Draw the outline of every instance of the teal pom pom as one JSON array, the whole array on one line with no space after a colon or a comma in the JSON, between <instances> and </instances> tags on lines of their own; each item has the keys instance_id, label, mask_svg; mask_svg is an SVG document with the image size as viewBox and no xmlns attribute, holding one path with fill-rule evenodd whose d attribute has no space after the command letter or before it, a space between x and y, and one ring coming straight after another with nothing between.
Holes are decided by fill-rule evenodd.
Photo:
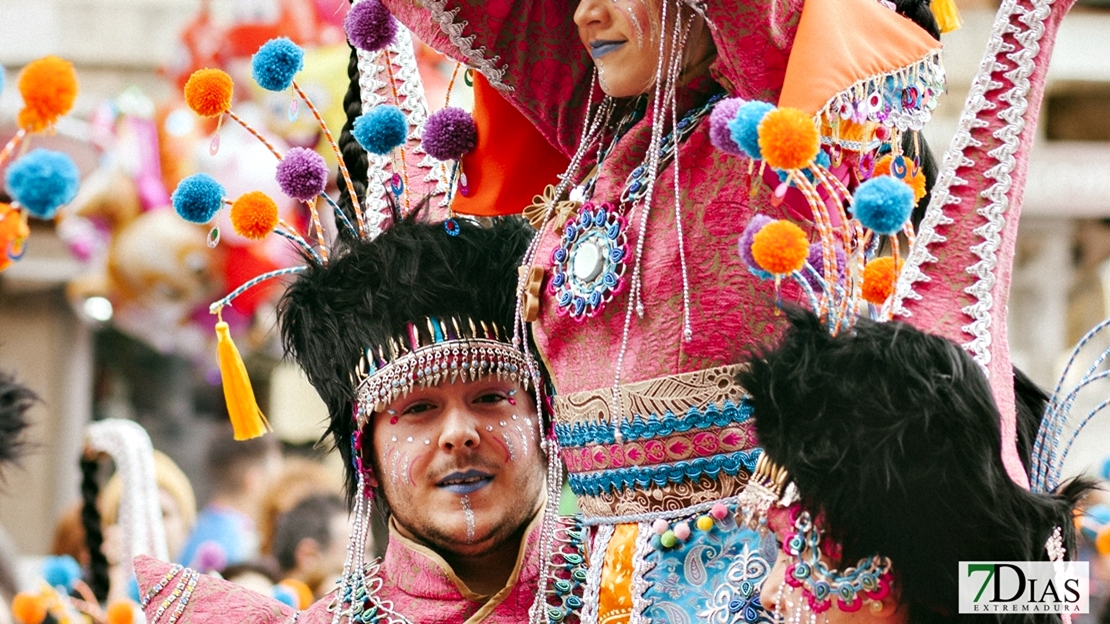
<instances>
[{"instance_id":1,"label":"teal pom pom","mask_svg":"<svg viewBox=\"0 0 1110 624\"><path fill-rule=\"evenodd\" d=\"M171 202L176 212L184 219L189 222L201 224L209 222L223 205L223 200L226 194L225 189L209 175L200 173L188 177L182 180L171 196Z\"/></svg>"},{"instance_id":2,"label":"teal pom pom","mask_svg":"<svg viewBox=\"0 0 1110 624\"><path fill-rule=\"evenodd\" d=\"M71 158L65 153L38 148L33 150L10 165L5 173L5 183L8 194L38 219L52 219L59 207L71 201L77 193L80 176L79 170Z\"/></svg>"},{"instance_id":3,"label":"teal pom pom","mask_svg":"<svg viewBox=\"0 0 1110 624\"><path fill-rule=\"evenodd\" d=\"M4 68L0 65L0 93L2 93L4 89L5 83L5 72Z\"/></svg>"},{"instance_id":4,"label":"teal pom pom","mask_svg":"<svg viewBox=\"0 0 1110 624\"><path fill-rule=\"evenodd\" d=\"M764 116L776 108L772 104L760 101L748 101L739 107L734 118L727 123L728 128L732 139L750 158L758 160L762 159L762 155L758 140L759 136L758 127Z\"/></svg>"},{"instance_id":5,"label":"teal pom pom","mask_svg":"<svg viewBox=\"0 0 1110 624\"><path fill-rule=\"evenodd\" d=\"M914 193L911 187L902 181L886 175L869 179L861 184L856 190L852 204L853 215L865 227L881 235L893 235L900 231L911 215L914 205Z\"/></svg>"},{"instance_id":6,"label":"teal pom pom","mask_svg":"<svg viewBox=\"0 0 1110 624\"><path fill-rule=\"evenodd\" d=\"M45 558L42 571L42 578L52 587L63 587L66 593L72 591L75 581L81 579L82 573L80 566L72 556L63 555L61 556L49 556Z\"/></svg>"},{"instance_id":7,"label":"teal pom pom","mask_svg":"<svg viewBox=\"0 0 1110 624\"><path fill-rule=\"evenodd\" d=\"M408 123L403 113L394 105L380 105L373 108L356 119L353 125L352 134L361 146L369 152L380 155L387 154L400 145L406 140L408 131Z\"/></svg>"},{"instance_id":8,"label":"teal pom pom","mask_svg":"<svg viewBox=\"0 0 1110 624\"><path fill-rule=\"evenodd\" d=\"M252 74L257 83L263 88L270 91L283 91L290 86L296 73L303 69L304 50L286 37L272 39L265 43L252 58Z\"/></svg>"},{"instance_id":9,"label":"teal pom pom","mask_svg":"<svg viewBox=\"0 0 1110 624\"><path fill-rule=\"evenodd\" d=\"M298 598L291 589L280 584L278 585L274 585L271 590L272 597L278 601L292 608L297 608L299 602Z\"/></svg>"}]
</instances>

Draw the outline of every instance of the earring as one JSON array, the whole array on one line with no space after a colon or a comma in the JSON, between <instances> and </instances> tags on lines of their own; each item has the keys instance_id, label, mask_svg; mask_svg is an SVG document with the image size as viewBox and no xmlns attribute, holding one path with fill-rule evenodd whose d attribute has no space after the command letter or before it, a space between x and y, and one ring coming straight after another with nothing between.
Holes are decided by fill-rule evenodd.
<instances>
[{"instance_id":1,"label":"earring","mask_svg":"<svg viewBox=\"0 0 1110 624\"><path fill-rule=\"evenodd\" d=\"M883 608L883 603L879 600L871 600L869 608L871 614L876 615L882 612Z\"/></svg>"}]
</instances>

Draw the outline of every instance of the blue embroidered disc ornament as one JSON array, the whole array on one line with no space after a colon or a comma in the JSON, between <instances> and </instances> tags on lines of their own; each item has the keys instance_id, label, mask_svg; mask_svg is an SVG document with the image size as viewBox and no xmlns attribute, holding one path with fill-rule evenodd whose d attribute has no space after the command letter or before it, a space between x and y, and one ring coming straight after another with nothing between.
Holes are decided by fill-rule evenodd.
<instances>
[{"instance_id":1,"label":"blue embroidered disc ornament","mask_svg":"<svg viewBox=\"0 0 1110 624\"><path fill-rule=\"evenodd\" d=\"M580 208L577 218L567 223L560 244L552 253L553 273L550 289L555 298L559 312L569 314L578 320L595 315L623 286L627 252L625 230L627 221L607 202L597 206L588 202Z\"/></svg>"}]
</instances>

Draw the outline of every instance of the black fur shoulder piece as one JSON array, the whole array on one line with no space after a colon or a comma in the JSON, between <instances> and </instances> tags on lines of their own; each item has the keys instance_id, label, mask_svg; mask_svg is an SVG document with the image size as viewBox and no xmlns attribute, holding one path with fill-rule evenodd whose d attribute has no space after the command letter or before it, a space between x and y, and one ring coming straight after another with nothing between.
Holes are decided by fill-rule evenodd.
<instances>
[{"instance_id":1,"label":"black fur shoulder piece","mask_svg":"<svg viewBox=\"0 0 1110 624\"><path fill-rule=\"evenodd\" d=\"M1058 496L1034 495L1012 482L1002 465L1000 419L986 376L976 362L958 345L900 322L876 323L861 319L853 329L833 337L817 317L806 311L789 310L790 325L778 346L753 357L738 379L750 396L758 438L770 459L790 472L806 510L825 519L827 531L843 545L843 567L875 554L889 556L912 622L958 620L958 561L1048 560L1044 545L1056 526L1063 528L1066 545L1075 543L1070 511L1088 486L1082 482L1064 486ZM1058 622L1058 616L998 615L1000 621Z\"/></svg>"},{"instance_id":2,"label":"black fur shoulder piece","mask_svg":"<svg viewBox=\"0 0 1110 624\"><path fill-rule=\"evenodd\" d=\"M516 297L517 267L533 232L527 222L517 217L496 219L489 228L467 219L457 219L461 229L456 237L447 234L442 222L420 223L417 212L393 225L375 239L345 244L326 266L313 263L290 284L279 304L278 315L285 351L299 364L330 410L330 431L350 471L350 442L353 431L352 408L356 390L350 378L366 348L376 349L402 333L406 325L430 316L464 318L495 323L502 328L512 328ZM351 477L347 485L355 487Z\"/></svg>"}]
</instances>

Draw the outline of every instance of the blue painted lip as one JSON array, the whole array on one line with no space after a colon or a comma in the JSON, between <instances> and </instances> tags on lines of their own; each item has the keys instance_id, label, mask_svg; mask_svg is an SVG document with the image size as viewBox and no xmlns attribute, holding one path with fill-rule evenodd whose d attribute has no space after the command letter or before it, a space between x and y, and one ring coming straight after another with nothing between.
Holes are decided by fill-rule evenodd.
<instances>
[{"instance_id":1,"label":"blue painted lip","mask_svg":"<svg viewBox=\"0 0 1110 624\"><path fill-rule=\"evenodd\" d=\"M492 481L493 476L478 470L471 469L463 472L454 472L447 475L439 481L438 486L453 493L460 494L467 494L472 493L490 484Z\"/></svg>"},{"instance_id":2,"label":"blue painted lip","mask_svg":"<svg viewBox=\"0 0 1110 624\"><path fill-rule=\"evenodd\" d=\"M590 43L592 57L596 59L600 58L618 49L626 43L625 41L597 40Z\"/></svg>"}]
</instances>

